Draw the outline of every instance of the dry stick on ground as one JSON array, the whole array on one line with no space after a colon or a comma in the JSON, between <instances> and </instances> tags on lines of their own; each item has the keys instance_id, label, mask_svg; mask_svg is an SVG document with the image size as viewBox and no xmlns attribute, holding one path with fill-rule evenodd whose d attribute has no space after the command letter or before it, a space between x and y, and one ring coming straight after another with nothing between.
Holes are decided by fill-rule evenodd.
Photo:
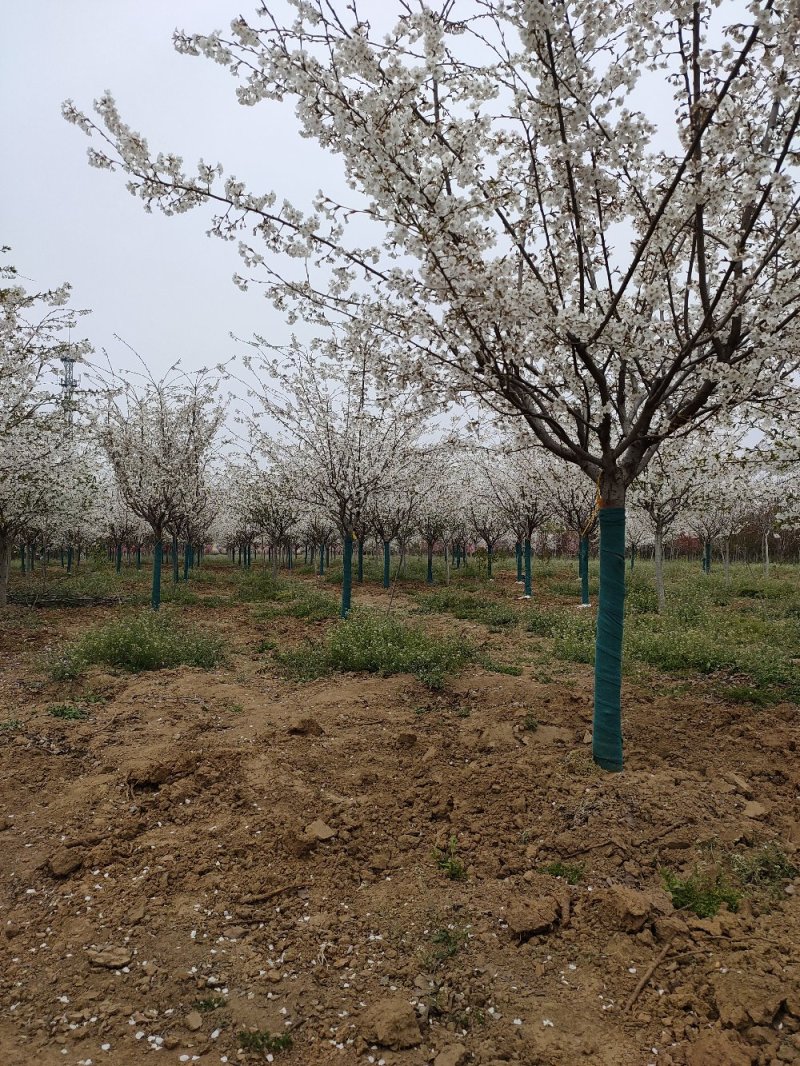
<instances>
[{"instance_id":1,"label":"dry stick on ground","mask_svg":"<svg viewBox=\"0 0 800 1066\"><path fill-rule=\"evenodd\" d=\"M623 851L627 851L631 847L637 849L656 842L676 830L683 827L689 823L681 822L660 831L655 835L643 838L628 846L615 837L608 837L599 842L578 848L561 856L566 859L611 845Z\"/></svg>"},{"instance_id":2,"label":"dry stick on ground","mask_svg":"<svg viewBox=\"0 0 800 1066\"><path fill-rule=\"evenodd\" d=\"M623 1013L628 1012L635 1003L648 983L658 967L664 960L668 954L673 944L674 936L668 939L660 953L650 965L645 972L626 1002L623 1008Z\"/></svg>"},{"instance_id":3,"label":"dry stick on ground","mask_svg":"<svg viewBox=\"0 0 800 1066\"><path fill-rule=\"evenodd\" d=\"M241 903L246 904L254 904L266 902L282 894L294 891L299 891L311 887L306 883L297 883L280 887L267 893L246 896L242 898Z\"/></svg>"}]
</instances>

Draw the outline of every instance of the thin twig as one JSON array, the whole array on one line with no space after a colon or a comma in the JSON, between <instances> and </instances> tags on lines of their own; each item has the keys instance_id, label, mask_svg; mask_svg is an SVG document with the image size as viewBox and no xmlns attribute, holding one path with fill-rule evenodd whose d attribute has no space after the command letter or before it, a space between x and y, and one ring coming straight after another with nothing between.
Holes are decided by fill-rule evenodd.
<instances>
[{"instance_id":1,"label":"thin twig","mask_svg":"<svg viewBox=\"0 0 800 1066\"><path fill-rule=\"evenodd\" d=\"M658 967L664 960L668 954L672 946L674 936L668 939L660 953L650 965L647 969L629 997L623 1008L623 1013L628 1012L635 1003L649 982Z\"/></svg>"}]
</instances>

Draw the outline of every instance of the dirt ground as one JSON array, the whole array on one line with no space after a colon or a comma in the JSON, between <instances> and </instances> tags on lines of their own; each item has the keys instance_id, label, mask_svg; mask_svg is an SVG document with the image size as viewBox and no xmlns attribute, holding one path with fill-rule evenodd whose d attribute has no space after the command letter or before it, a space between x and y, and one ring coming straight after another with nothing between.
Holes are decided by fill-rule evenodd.
<instances>
[{"instance_id":1,"label":"dirt ground","mask_svg":"<svg viewBox=\"0 0 800 1066\"><path fill-rule=\"evenodd\" d=\"M0 914L0 1061L11 1066L133 1066L155 1062L319 1064L597 1066L741 1066L800 1062L800 879L743 899L739 910L704 919L674 909L661 870L685 876L708 858L774 841L800 864L798 708L787 704L762 709L724 704L699 685L688 692L655 675L625 688L627 767L619 776L598 773L590 761L591 668L561 663L514 678L472 666L438 695L410 677L339 676L302 684L284 680L257 647L267 636L282 643L316 627L288 617L257 623L248 605L182 612L199 625L224 632L230 658L219 670L181 669L134 675L92 672L79 682L51 683L41 671L41 650L110 615L108 608L39 611L33 627L22 608L9 608L0 633L0 720L16 723L0 731ZM97 698L86 721L58 721L46 708L90 691ZM520 633L497 640L529 663L543 639ZM584 866L575 885L543 869L556 861ZM292 1046L281 1050L271 1039L286 1034Z\"/></svg>"}]
</instances>

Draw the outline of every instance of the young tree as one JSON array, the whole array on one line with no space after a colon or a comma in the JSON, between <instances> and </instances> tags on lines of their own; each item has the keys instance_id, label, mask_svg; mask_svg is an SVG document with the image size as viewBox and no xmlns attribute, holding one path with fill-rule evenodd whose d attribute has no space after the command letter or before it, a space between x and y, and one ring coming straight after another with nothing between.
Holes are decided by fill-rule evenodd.
<instances>
[{"instance_id":1,"label":"young tree","mask_svg":"<svg viewBox=\"0 0 800 1066\"><path fill-rule=\"evenodd\" d=\"M163 540L165 532L182 530L187 517L186 500L197 492L208 466L211 446L222 422L223 410L218 399L216 378L202 371L190 377L173 368L161 380L145 377L138 389L128 377L107 394L97 419L97 435L111 466L120 494L132 512L148 524L154 537L154 547L151 604L155 611L160 607Z\"/></svg>"},{"instance_id":2,"label":"young tree","mask_svg":"<svg viewBox=\"0 0 800 1066\"><path fill-rule=\"evenodd\" d=\"M655 573L658 611L663 611L665 607L664 565L664 540L681 517L685 519L695 503L698 485L703 480L701 472L698 468L697 448L687 448L683 441L671 441L660 449L651 461L646 470L637 480L632 491L633 502L647 520L653 537Z\"/></svg>"},{"instance_id":3,"label":"young tree","mask_svg":"<svg viewBox=\"0 0 800 1066\"><path fill-rule=\"evenodd\" d=\"M529 599L532 595L532 539L534 534L551 515L546 493L542 449L521 450L508 446L501 462L486 461L485 474L500 513L504 516L506 527L514 532L517 544L518 579L520 570L524 572L524 596Z\"/></svg>"},{"instance_id":4,"label":"young tree","mask_svg":"<svg viewBox=\"0 0 800 1066\"><path fill-rule=\"evenodd\" d=\"M553 456L548 456L545 465L545 490L553 516L577 537L579 549L579 575L581 590L581 605L587 608L590 604L589 587L589 565L590 539L596 530L598 522L598 511L597 488L581 475L579 470Z\"/></svg>"},{"instance_id":5,"label":"young tree","mask_svg":"<svg viewBox=\"0 0 800 1066\"><path fill-rule=\"evenodd\" d=\"M151 154L146 140L124 123L109 93L97 100L98 125L67 102L64 115L95 139L89 162L125 174L129 190L146 204L174 214L208 203L217 209L210 232L230 240L249 227L262 244L240 244L247 275L266 275L268 296L311 317L355 316L403 342L394 351L406 374L436 378L523 419L542 446L582 469L599 487L601 584L596 655L594 758L605 769L622 768L620 697L624 586L624 512L627 490L665 438L689 433L725 407L788 389L797 363L800 308L798 177L795 163L800 121L800 61L794 5L751 0L741 9L702 0L677 6L669 0L533 4L525 0L486 0L463 16L448 0L412 7L395 0L396 25L375 31L353 4L345 14L326 0L290 0L292 16L283 21L263 4L256 25L236 18L229 34L175 34L177 50L225 64L238 79L241 103L294 99L301 132L338 157L356 202L344 204L322 192L307 214L202 162L193 174L172 154ZM673 99L674 125L669 128L661 108L664 95ZM368 217L367 239L350 218Z\"/></svg>"},{"instance_id":6,"label":"young tree","mask_svg":"<svg viewBox=\"0 0 800 1066\"><path fill-rule=\"evenodd\" d=\"M391 485L413 465L423 424L419 403L413 393L377 396L363 356L369 339L357 329L340 333L306 351L296 345L283 352L283 362L268 359L263 347L255 345L260 357L249 359L250 368L271 382L253 389L270 419L282 428L279 434L253 432L266 457L276 466L290 453L304 475L295 479L294 496L298 502L325 513L334 522L343 543L343 568L341 617L347 617L351 605L354 538L368 528L371 502L378 491Z\"/></svg>"}]
</instances>

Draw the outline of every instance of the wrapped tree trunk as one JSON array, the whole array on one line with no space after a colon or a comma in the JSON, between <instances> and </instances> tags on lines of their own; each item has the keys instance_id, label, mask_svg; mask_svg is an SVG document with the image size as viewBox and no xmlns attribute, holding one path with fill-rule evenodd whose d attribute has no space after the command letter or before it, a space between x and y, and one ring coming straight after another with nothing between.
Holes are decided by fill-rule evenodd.
<instances>
[{"instance_id":1,"label":"wrapped tree trunk","mask_svg":"<svg viewBox=\"0 0 800 1066\"><path fill-rule=\"evenodd\" d=\"M161 594L161 576L163 545L162 534L157 534L155 539L153 561L151 600L151 606L153 610L158 610L160 606Z\"/></svg>"},{"instance_id":2,"label":"wrapped tree trunk","mask_svg":"<svg viewBox=\"0 0 800 1066\"><path fill-rule=\"evenodd\" d=\"M383 540L383 587L388 589L390 586L390 541L386 540Z\"/></svg>"},{"instance_id":3,"label":"wrapped tree trunk","mask_svg":"<svg viewBox=\"0 0 800 1066\"><path fill-rule=\"evenodd\" d=\"M600 591L597 617L593 735L593 758L602 768L611 771L620 771L623 767L621 716L621 674L625 586L625 489L621 478L606 474L602 488L602 504L599 510L600 548Z\"/></svg>"},{"instance_id":4,"label":"wrapped tree trunk","mask_svg":"<svg viewBox=\"0 0 800 1066\"><path fill-rule=\"evenodd\" d=\"M579 563L581 587L581 605L588 606L590 602L589 591L589 539L588 535L581 535L579 543Z\"/></svg>"},{"instance_id":5,"label":"wrapped tree trunk","mask_svg":"<svg viewBox=\"0 0 800 1066\"><path fill-rule=\"evenodd\" d=\"M663 528L659 521L656 525L654 536L654 551L655 577L657 596L657 603L659 613L663 611L665 607L665 596L663 558Z\"/></svg>"},{"instance_id":6,"label":"wrapped tree trunk","mask_svg":"<svg viewBox=\"0 0 800 1066\"><path fill-rule=\"evenodd\" d=\"M524 597L529 599L532 595L532 546L530 536L526 536L524 543Z\"/></svg>"},{"instance_id":7,"label":"wrapped tree trunk","mask_svg":"<svg viewBox=\"0 0 800 1066\"><path fill-rule=\"evenodd\" d=\"M343 556L342 589L340 613L340 617L343 619L347 618L351 607L352 589L353 536L349 531L344 537Z\"/></svg>"}]
</instances>

